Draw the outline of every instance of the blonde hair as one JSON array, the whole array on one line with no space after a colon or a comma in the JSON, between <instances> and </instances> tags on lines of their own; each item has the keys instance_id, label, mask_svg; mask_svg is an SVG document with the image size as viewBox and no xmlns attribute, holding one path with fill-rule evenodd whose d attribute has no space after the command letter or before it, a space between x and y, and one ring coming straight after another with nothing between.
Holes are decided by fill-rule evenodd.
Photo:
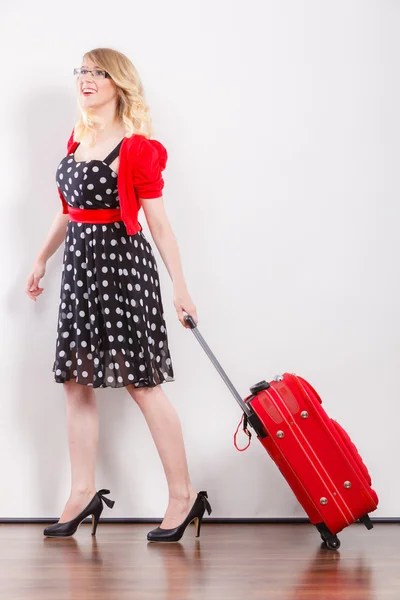
<instances>
[{"instance_id":1,"label":"blonde hair","mask_svg":"<svg viewBox=\"0 0 400 600\"><path fill-rule=\"evenodd\" d=\"M135 67L128 57L122 53L110 48L96 48L84 54L84 58L95 64L98 68L108 72L116 85L118 98L117 105L117 114L126 131L126 137L130 137L134 134L140 134L148 138L152 137L153 129L148 106L146 102L142 83ZM90 145L95 144L96 134L96 128L102 128L102 121L94 113L93 109L82 106L79 93L78 98L78 104L80 111L80 116L74 128L74 139L79 142L84 139Z\"/></svg>"}]
</instances>

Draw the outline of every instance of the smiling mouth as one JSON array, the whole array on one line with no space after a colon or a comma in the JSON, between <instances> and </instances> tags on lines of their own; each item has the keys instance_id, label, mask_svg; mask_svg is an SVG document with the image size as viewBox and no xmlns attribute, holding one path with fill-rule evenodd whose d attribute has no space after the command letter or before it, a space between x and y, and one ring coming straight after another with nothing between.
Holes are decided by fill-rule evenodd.
<instances>
[{"instance_id":1,"label":"smiling mouth","mask_svg":"<svg viewBox=\"0 0 400 600\"><path fill-rule=\"evenodd\" d=\"M83 90L81 93L85 96L89 96L94 94L97 92L94 90Z\"/></svg>"}]
</instances>

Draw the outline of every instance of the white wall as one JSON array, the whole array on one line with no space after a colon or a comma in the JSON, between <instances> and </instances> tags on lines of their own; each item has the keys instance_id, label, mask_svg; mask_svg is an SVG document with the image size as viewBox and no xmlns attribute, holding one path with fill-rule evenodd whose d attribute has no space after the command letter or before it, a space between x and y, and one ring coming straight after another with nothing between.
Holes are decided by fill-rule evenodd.
<instances>
[{"instance_id":1,"label":"white wall","mask_svg":"<svg viewBox=\"0 0 400 600\"><path fill-rule=\"evenodd\" d=\"M199 328L244 396L253 383L283 371L297 372L310 380L323 397L327 411L348 429L370 469L381 503L376 516L400 517L398 465L400 299L397 266L399 251L399 97L400 5L392 0L220 1L186 2L182 0L135 2L69 2L61 6L46 2L2 3L0 40L2 45L1 144L1 324L0 517L58 517L70 488L63 390L52 375L62 257L61 249L52 259L44 282L45 292L36 305L24 295L25 279L59 204L54 174L77 114L72 69L80 64L83 52L98 46L111 46L129 55L142 75L158 138L170 151L165 190L166 207L178 239L189 290L199 309ZM194 487L208 490L216 517L303 516L302 509L256 439L245 454L233 448L232 437L241 413L190 331L183 328L176 318L168 275L158 255L176 382L164 385L182 420ZM164 513L168 496L163 471L144 420L124 390L102 390L98 393L102 424L98 466L98 487L110 487L116 504L109 517L159 517Z\"/></svg>"}]
</instances>

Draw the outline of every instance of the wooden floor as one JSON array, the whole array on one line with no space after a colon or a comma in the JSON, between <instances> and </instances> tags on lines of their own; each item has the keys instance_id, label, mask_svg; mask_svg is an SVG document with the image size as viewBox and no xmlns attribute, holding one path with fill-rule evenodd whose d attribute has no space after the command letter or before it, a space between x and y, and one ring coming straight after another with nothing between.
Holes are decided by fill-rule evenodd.
<instances>
[{"instance_id":1,"label":"wooden floor","mask_svg":"<svg viewBox=\"0 0 400 600\"><path fill-rule=\"evenodd\" d=\"M400 600L400 525L377 524L369 533L362 525L355 525L340 534L342 545L338 553L321 549L319 535L311 525L240 525L203 523L200 540L195 538L193 525L188 529L179 544L152 544L147 542L145 533L155 525L120 525L100 522L96 538L92 537L90 524L82 524L73 538L43 538L43 525L0 524L0 600L253 600L340 600Z\"/></svg>"}]
</instances>

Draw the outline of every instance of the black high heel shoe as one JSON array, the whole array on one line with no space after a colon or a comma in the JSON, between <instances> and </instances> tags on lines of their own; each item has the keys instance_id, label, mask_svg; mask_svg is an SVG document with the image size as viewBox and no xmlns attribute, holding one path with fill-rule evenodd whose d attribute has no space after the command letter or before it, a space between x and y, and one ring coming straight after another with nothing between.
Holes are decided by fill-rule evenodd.
<instances>
[{"instance_id":1,"label":"black high heel shoe","mask_svg":"<svg viewBox=\"0 0 400 600\"><path fill-rule=\"evenodd\" d=\"M104 497L104 494L109 494L111 490L103 489L95 494L87 506L73 519L67 522L51 525L45 528L43 532L45 536L54 537L64 537L73 535L82 521L88 516L92 515L92 535L96 535L97 526L100 516L103 510L103 500L109 508L113 507L115 503L114 501Z\"/></svg>"},{"instance_id":2,"label":"black high heel shoe","mask_svg":"<svg viewBox=\"0 0 400 600\"><path fill-rule=\"evenodd\" d=\"M182 524L175 528L171 529L163 529L159 527L151 531L147 535L147 540L153 542L175 542L180 540L186 528L190 523L194 522L195 526L195 531L196 537L200 537L200 531L202 519L206 509L209 515L210 515L212 511L210 503L207 499L208 495L206 491L199 492L195 501L188 515Z\"/></svg>"}]
</instances>

